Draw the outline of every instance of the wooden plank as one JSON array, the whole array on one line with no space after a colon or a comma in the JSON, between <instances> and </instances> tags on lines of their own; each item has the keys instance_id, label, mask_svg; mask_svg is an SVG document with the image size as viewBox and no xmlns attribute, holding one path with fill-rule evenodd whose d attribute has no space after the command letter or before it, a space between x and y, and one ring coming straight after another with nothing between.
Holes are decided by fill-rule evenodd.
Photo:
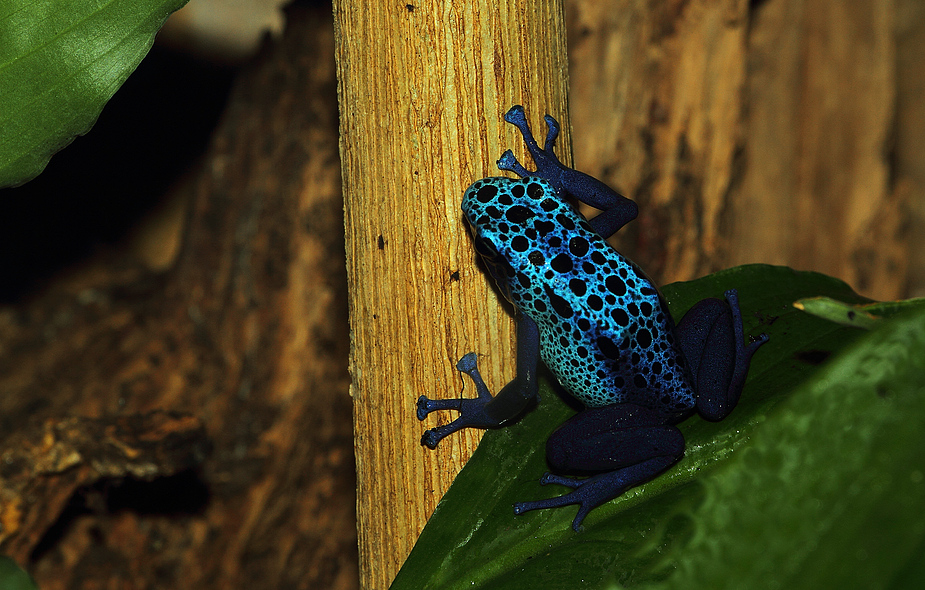
<instances>
[{"instance_id":1,"label":"wooden plank","mask_svg":"<svg viewBox=\"0 0 925 590\"><path fill-rule=\"evenodd\" d=\"M504 149L513 148L520 159L526 157L521 141L501 117L512 104L525 104L531 123L540 130L544 110L558 117L566 133L559 145L563 161L570 162L566 105L567 72L562 4L545 0L517 2L424 2L390 3L341 0L335 3L335 16L352 342L351 367L355 417L361 588L387 588L434 508L478 442L480 432L467 431L444 440L435 452L420 446L422 431L450 418L446 413L419 423L414 414L419 395L440 398L475 394L455 369L456 361L471 350L480 353L482 371L494 392L513 376L513 323L476 261L459 209L464 188L481 177L499 175L495 163Z\"/></svg>"}]
</instances>

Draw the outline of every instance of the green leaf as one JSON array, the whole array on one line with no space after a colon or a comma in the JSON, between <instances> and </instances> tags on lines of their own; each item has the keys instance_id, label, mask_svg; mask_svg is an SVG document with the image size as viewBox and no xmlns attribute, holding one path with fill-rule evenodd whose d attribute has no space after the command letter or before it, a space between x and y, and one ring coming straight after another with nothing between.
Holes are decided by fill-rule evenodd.
<instances>
[{"instance_id":1,"label":"green leaf","mask_svg":"<svg viewBox=\"0 0 925 590\"><path fill-rule=\"evenodd\" d=\"M37 590L37 586L28 573L23 570L9 557L0 555L0 589L7 590Z\"/></svg>"},{"instance_id":2,"label":"green leaf","mask_svg":"<svg viewBox=\"0 0 925 590\"><path fill-rule=\"evenodd\" d=\"M685 283L666 286L663 291L676 318L703 297L719 296L728 288L737 287L747 334L767 333L771 339L754 358L742 399L731 416L715 424L693 417L680 425L688 445L684 459L665 474L592 511L578 534L569 528L577 506L513 515L513 502L565 494L566 488L537 484L545 468L544 439L574 411L547 387L538 408L510 427L486 433L477 451L443 499L392 586L393 590L412 588L468 589L573 588L896 587L921 575L925 543L925 433L925 305L898 306L906 312L868 332L842 326L801 312L791 305L798 299L823 295L848 303L866 302L842 282L819 274L754 264Z\"/></svg>"},{"instance_id":3,"label":"green leaf","mask_svg":"<svg viewBox=\"0 0 925 590\"><path fill-rule=\"evenodd\" d=\"M148 52L159 29L168 15L185 4L187 0L0 0L0 187L13 186L29 181L43 170L51 156L92 127L103 107Z\"/></svg>"},{"instance_id":4,"label":"green leaf","mask_svg":"<svg viewBox=\"0 0 925 590\"><path fill-rule=\"evenodd\" d=\"M828 297L811 297L794 302L794 307L805 312L837 323L841 325L863 329L873 329L880 318L865 310L866 305L850 305Z\"/></svg>"},{"instance_id":5,"label":"green leaf","mask_svg":"<svg viewBox=\"0 0 925 590\"><path fill-rule=\"evenodd\" d=\"M802 311L846 326L864 329L872 329L882 317L891 317L903 312L908 308L921 306L925 300L920 298L894 302L879 302L863 304L848 304L829 297L820 296L797 300L793 305Z\"/></svg>"}]
</instances>

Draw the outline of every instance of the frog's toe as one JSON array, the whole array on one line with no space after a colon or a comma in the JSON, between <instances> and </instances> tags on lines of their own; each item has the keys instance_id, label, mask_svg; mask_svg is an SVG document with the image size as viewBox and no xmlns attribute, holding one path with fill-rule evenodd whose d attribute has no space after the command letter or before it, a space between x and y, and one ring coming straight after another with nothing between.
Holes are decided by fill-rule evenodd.
<instances>
[{"instance_id":1,"label":"frog's toe","mask_svg":"<svg viewBox=\"0 0 925 590\"><path fill-rule=\"evenodd\" d=\"M533 175L533 173L523 167L517 160L511 150L506 150L502 155L496 164L499 169L513 172L521 177L525 177Z\"/></svg>"},{"instance_id":2,"label":"frog's toe","mask_svg":"<svg viewBox=\"0 0 925 590\"><path fill-rule=\"evenodd\" d=\"M590 506L583 503L580 504L578 512L572 523L572 527L575 532L580 532L582 528L582 523L585 518L595 506Z\"/></svg>"},{"instance_id":3,"label":"frog's toe","mask_svg":"<svg viewBox=\"0 0 925 590\"><path fill-rule=\"evenodd\" d=\"M558 160L554 153L554 143L560 132L560 127L557 120L548 114L546 114L544 118L547 125L547 134L543 151L548 156L557 162Z\"/></svg>"},{"instance_id":4,"label":"frog's toe","mask_svg":"<svg viewBox=\"0 0 925 590\"><path fill-rule=\"evenodd\" d=\"M457 362L456 367L458 371L468 374L477 369L477 354L474 352L470 352L465 355Z\"/></svg>"},{"instance_id":5,"label":"frog's toe","mask_svg":"<svg viewBox=\"0 0 925 590\"><path fill-rule=\"evenodd\" d=\"M425 396L421 395L417 401L417 406L416 415L419 420L424 420L431 411L430 404L431 400Z\"/></svg>"},{"instance_id":6,"label":"frog's toe","mask_svg":"<svg viewBox=\"0 0 925 590\"><path fill-rule=\"evenodd\" d=\"M435 449L439 442L440 438L437 437L437 435L433 429L424 432L421 438L421 444L431 449Z\"/></svg>"},{"instance_id":7,"label":"frog's toe","mask_svg":"<svg viewBox=\"0 0 925 590\"><path fill-rule=\"evenodd\" d=\"M574 489L576 489L582 485L588 479L580 479L562 476L561 476L547 472L539 480L541 485L556 484L565 486Z\"/></svg>"},{"instance_id":8,"label":"frog's toe","mask_svg":"<svg viewBox=\"0 0 925 590\"><path fill-rule=\"evenodd\" d=\"M577 496L578 492L572 492L561 496L542 500L515 503L513 507L515 515L520 515L526 512L533 510L562 507L571 504L579 504L579 509L578 513L573 521L572 527L577 533L580 529L581 523L591 510L599 505L590 503Z\"/></svg>"},{"instance_id":9,"label":"frog's toe","mask_svg":"<svg viewBox=\"0 0 925 590\"><path fill-rule=\"evenodd\" d=\"M504 114L504 120L507 122L519 127L522 125L526 125L526 119L524 107L521 105L514 105Z\"/></svg>"}]
</instances>

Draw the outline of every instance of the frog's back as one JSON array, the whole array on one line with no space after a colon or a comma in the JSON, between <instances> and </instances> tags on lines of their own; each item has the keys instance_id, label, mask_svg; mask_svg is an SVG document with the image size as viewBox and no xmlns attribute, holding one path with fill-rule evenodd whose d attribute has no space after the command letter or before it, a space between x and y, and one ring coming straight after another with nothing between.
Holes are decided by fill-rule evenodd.
<instances>
[{"instance_id":1,"label":"frog's back","mask_svg":"<svg viewBox=\"0 0 925 590\"><path fill-rule=\"evenodd\" d=\"M597 407L621 403L636 403L670 414L683 414L694 406L695 398L675 335L674 324L654 284L638 267L606 243L571 206L561 201L550 184L537 179L486 178L473 184L464 197L463 208L484 257L486 248L498 252L487 260L503 292L524 313L532 318L540 328L542 358L564 387L587 406Z\"/></svg>"}]
</instances>

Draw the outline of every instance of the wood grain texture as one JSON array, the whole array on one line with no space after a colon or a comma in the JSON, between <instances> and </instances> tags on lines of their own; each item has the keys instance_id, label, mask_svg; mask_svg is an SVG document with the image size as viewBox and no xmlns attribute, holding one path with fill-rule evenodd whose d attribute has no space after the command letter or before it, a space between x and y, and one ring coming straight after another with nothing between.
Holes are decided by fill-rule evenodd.
<instances>
[{"instance_id":1,"label":"wood grain texture","mask_svg":"<svg viewBox=\"0 0 925 590\"><path fill-rule=\"evenodd\" d=\"M925 22L925 4L919 0L897 0L896 4L897 88L895 134L895 144L893 150L893 164L894 190L903 192L908 200L908 222L906 227L909 255L906 296L925 297L925 99Z\"/></svg>"},{"instance_id":2,"label":"wood grain texture","mask_svg":"<svg viewBox=\"0 0 925 590\"><path fill-rule=\"evenodd\" d=\"M923 204L920 97L922 21L920 3L885 0L845 3L834 0L684 0L653 3L636 0L570 0L567 4L570 27L570 105L574 130L577 167L598 175L640 203L640 217L616 238L616 243L660 283L687 279L741 263L768 262L824 272L841 278L866 295L885 300L910 294L922 281L921 233Z\"/></svg>"},{"instance_id":3,"label":"wood grain texture","mask_svg":"<svg viewBox=\"0 0 925 590\"><path fill-rule=\"evenodd\" d=\"M415 403L420 394L441 398L475 394L455 369L455 362L469 351L478 351L487 383L495 392L513 376L513 323L477 264L459 209L463 191L476 179L499 174L494 164L504 149L511 148L523 159L523 143L501 117L512 104L526 104L530 122L542 133L543 110L558 116L565 132L558 149L563 161L570 162L566 100L567 77L563 15L558 1L369 3L346 0L335 2L341 135L352 340L351 365L359 487L358 510L362 588L387 588L433 509L479 441L478 431L467 431L444 440L435 452L420 446L422 431L450 418L446 412L420 423L415 416Z\"/></svg>"},{"instance_id":4,"label":"wood grain texture","mask_svg":"<svg viewBox=\"0 0 925 590\"><path fill-rule=\"evenodd\" d=\"M690 0L653 3L633 0L606 2L574 0L569 3L570 21L571 112L576 133L575 149L576 167L595 174L640 204L640 216L617 236L615 244L661 283L700 276L722 265L724 258L723 217L736 168L736 151L740 141L748 23L748 3L744 0Z\"/></svg>"},{"instance_id":5,"label":"wood grain texture","mask_svg":"<svg viewBox=\"0 0 925 590\"><path fill-rule=\"evenodd\" d=\"M896 96L894 20L894 3L886 1L843 3L836 0L765 2L753 16L749 48L748 111L743 149L746 162L741 184L733 191L731 263L762 261L818 270L845 279L862 293L881 299L900 297L905 283L892 277L904 276L908 245L900 231L905 207L904 195L891 187L889 155Z\"/></svg>"}]
</instances>

